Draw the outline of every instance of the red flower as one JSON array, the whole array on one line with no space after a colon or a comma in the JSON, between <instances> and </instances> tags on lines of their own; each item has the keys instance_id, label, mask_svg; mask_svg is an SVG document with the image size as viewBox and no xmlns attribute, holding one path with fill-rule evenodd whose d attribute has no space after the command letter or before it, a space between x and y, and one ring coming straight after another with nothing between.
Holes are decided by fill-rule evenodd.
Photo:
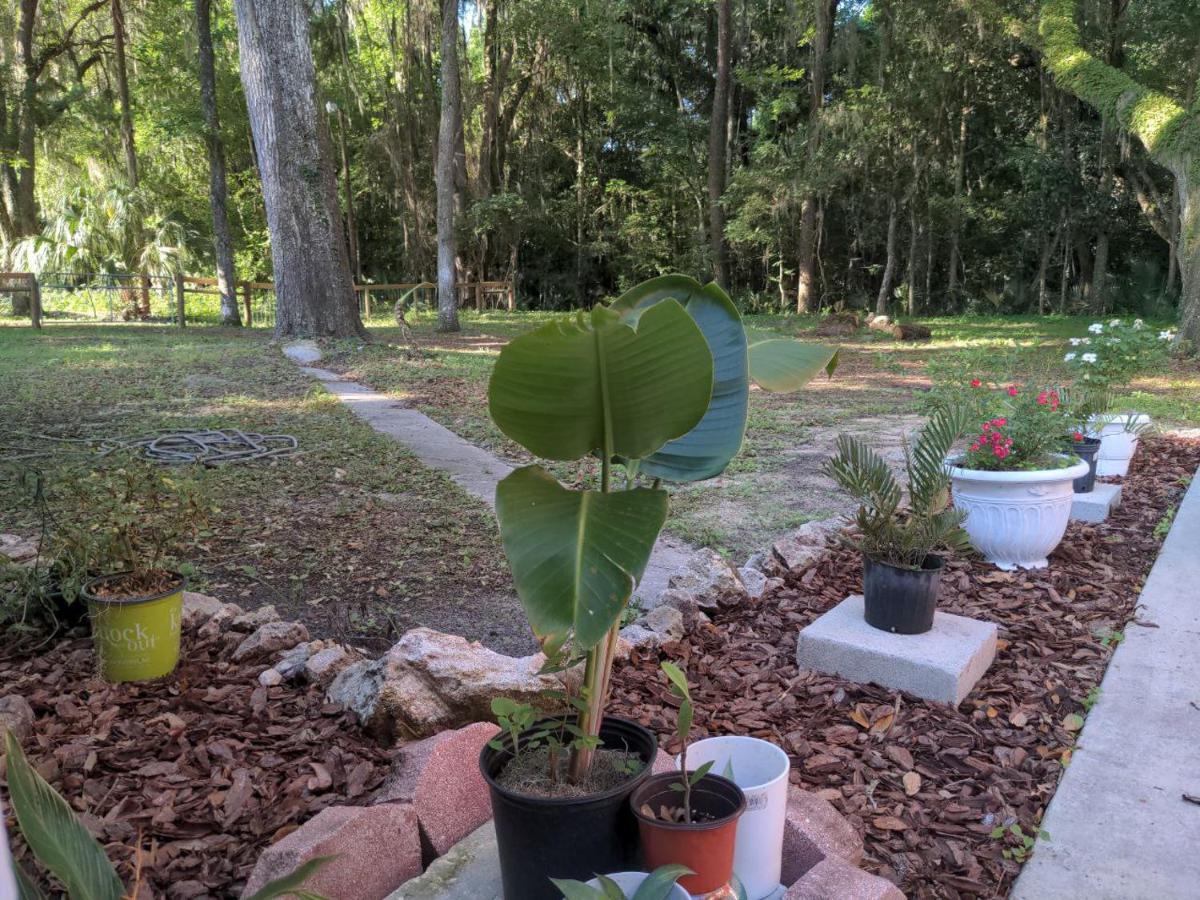
<instances>
[{"instance_id":1,"label":"red flower","mask_svg":"<svg viewBox=\"0 0 1200 900\"><path fill-rule=\"evenodd\" d=\"M1075 431L1072 436L1076 442L1081 442L1085 439L1082 433L1078 431Z\"/></svg>"},{"instance_id":2,"label":"red flower","mask_svg":"<svg viewBox=\"0 0 1200 900\"><path fill-rule=\"evenodd\" d=\"M998 446L994 448L994 454L997 458L1004 459L1009 455L1010 451L1006 448Z\"/></svg>"},{"instance_id":3,"label":"red flower","mask_svg":"<svg viewBox=\"0 0 1200 900\"><path fill-rule=\"evenodd\" d=\"M977 378L971 380L970 385L973 388L978 388L982 387L982 381Z\"/></svg>"},{"instance_id":4,"label":"red flower","mask_svg":"<svg viewBox=\"0 0 1200 900\"><path fill-rule=\"evenodd\" d=\"M1008 425L1007 418L1001 417L996 419L992 420L992 424L998 427L1002 427Z\"/></svg>"},{"instance_id":5,"label":"red flower","mask_svg":"<svg viewBox=\"0 0 1200 900\"><path fill-rule=\"evenodd\" d=\"M970 450L974 452L979 451L981 447L980 441L976 441L970 445Z\"/></svg>"},{"instance_id":6,"label":"red flower","mask_svg":"<svg viewBox=\"0 0 1200 900\"><path fill-rule=\"evenodd\" d=\"M985 433L991 430L992 422L985 422L982 426L982 431Z\"/></svg>"},{"instance_id":7,"label":"red flower","mask_svg":"<svg viewBox=\"0 0 1200 900\"><path fill-rule=\"evenodd\" d=\"M1007 390L1009 396L1014 397L1018 395L1019 391L1015 385L1010 385Z\"/></svg>"},{"instance_id":8,"label":"red flower","mask_svg":"<svg viewBox=\"0 0 1200 900\"><path fill-rule=\"evenodd\" d=\"M1038 396L1036 401L1038 405L1046 405L1049 401L1047 392L1042 391Z\"/></svg>"}]
</instances>

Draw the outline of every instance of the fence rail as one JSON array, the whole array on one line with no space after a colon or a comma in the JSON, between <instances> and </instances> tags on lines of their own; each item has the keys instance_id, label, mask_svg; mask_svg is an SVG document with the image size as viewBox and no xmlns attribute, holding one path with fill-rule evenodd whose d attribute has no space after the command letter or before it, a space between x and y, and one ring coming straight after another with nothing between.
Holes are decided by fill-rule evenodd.
<instances>
[{"instance_id":1,"label":"fence rail","mask_svg":"<svg viewBox=\"0 0 1200 900\"><path fill-rule=\"evenodd\" d=\"M219 315L212 308L207 314L197 313L194 303L189 310L188 296L220 297L222 289L218 278L199 276L154 276L142 273L56 273L0 272L0 298L10 296L13 316L28 317L34 328L41 328L42 318L65 318L116 321L120 319L165 320L183 328L189 321L200 324L219 320ZM367 283L354 285L361 313L368 318L376 308L405 302L408 307L436 305L437 285L427 281L403 283ZM274 282L268 281L239 281L235 286L235 294L241 298L241 312L247 326L275 326ZM511 281L482 281L456 284L459 307L474 305L474 309L516 309L515 284ZM395 295L389 302L380 295Z\"/></svg>"}]
</instances>

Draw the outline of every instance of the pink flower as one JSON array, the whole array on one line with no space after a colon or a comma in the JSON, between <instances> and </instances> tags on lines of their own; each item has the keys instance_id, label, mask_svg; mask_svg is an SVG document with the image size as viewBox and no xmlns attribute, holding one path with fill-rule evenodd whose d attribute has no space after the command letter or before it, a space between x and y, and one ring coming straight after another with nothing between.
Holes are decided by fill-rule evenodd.
<instances>
[{"instance_id":1,"label":"pink flower","mask_svg":"<svg viewBox=\"0 0 1200 900\"><path fill-rule=\"evenodd\" d=\"M1048 394L1043 391L1038 396L1036 401L1038 405L1047 405L1049 401Z\"/></svg>"},{"instance_id":2,"label":"pink flower","mask_svg":"<svg viewBox=\"0 0 1200 900\"><path fill-rule=\"evenodd\" d=\"M985 433L991 430L992 422L985 422L982 426L982 431Z\"/></svg>"},{"instance_id":3,"label":"pink flower","mask_svg":"<svg viewBox=\"0 0 1200 900\"><path fill-rule=\"evenodd\" d=\"M980 450L981 446L980 441L976 441L970 445L970 451L976 452Z\"/></svg>"},{"instance_id":4,"label":"pink flower","mask_svg":"<svg viewBox=\"0 0 1200 900\"><path fill-rule=\"evenodd\" d=\"M973 388L978 388L982 387L982 382L979 378L971 379L970 386Z\"/></svg>"},{"instance_id":5,"label":"pink flower","mask_svg":"<svg viewBox=\"0 0 1200 900\"><path fill-rule=\"evenodd\" d=\"M1081 442L1085 439L1082 433L1078 431L1075 431L1072 436L1076 442Z\"/></svg>"},{"instance_id":6,"label":"pink flower","mask_svg":"<svg viewBox=\"0 0 1200 900\"><path fill-rule=\"evenodd\" d=\"M1010 385L1007 390L1009 396L1014 397L1018 395L1019 391L1015 385Z\"/></svg>"},{"instance_id":7,"label":"pink flower","mask_svg":"<svg viewBox=\"0 0 1200 900\"><path fill-rule=\"evenodd\" d=\"M1002 427L1008 424L1007 418L1002 417L992 420L992 424L998 427Z\"/></svg>"},{"instance_id":8,"label":"pink flower","mask_svg":"<svg viewBox=\"0 0 1200 900\"><path fill-rule=\"evenodd\" d=\"M997 446L994 450L994 454L997 458L1004 459L1009 455L1010 451L1006 448Z\"/></svg>"}]
</instances>

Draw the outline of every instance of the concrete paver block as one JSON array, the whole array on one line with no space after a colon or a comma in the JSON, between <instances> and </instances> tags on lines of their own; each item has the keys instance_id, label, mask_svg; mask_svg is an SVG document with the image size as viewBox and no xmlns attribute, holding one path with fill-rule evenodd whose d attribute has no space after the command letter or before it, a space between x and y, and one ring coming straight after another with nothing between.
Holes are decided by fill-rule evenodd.
<instances>
[{"instance_id":1,"label":"concrete paver block","mask_svg":"<svg viewBox=\"0 0 1200 900\"><path fill-rule=\"evenodd\" d=\"M847 819L839 813L828 801L796 785L790 785L789 789L784 832L782 880L784 885L792 885L811 869L827 858L839 860L853 866L858 865L863 856L863 840Z\"/></svg>"},{"instance_id":2,"label":"concrete paver block","mask_svg":"<svg viewBox=\"0 0 1200 900\"><path fill-rule=\"evenodd\" d=\"M861 683L873 683L907 692L925 699L956 705L960 703L993 661L996 650L997 628L995 624L941 612L936 613L932 631L919 635L892 634L872 627L864 620L864 601L862 595L852 595L800 631L796 657L798 667L835 675Z\"/></svg>"},{"instance_id":3,"label":"concrete paver block","mask_svg":"<svg viewBox=\"0 0 1200 900\"><path fill-rule=\"evenodd\" d=\"M895 885L883 878L872 875L840 860L827 858L812 868L784 894L784 900L905 900L904 895Z\"/></svg>"},{"instance_id":4,"label":"concrete paver block","mask_svg":"<svg viewBox=\"0 0 1200 900\"><path fill-rule=\"evenodd\" d=\"M1120 485L1101 483L1096 483L1092 492L1074 494L1070 517L1073 520L1091 523L1099 523L1105 521L1111 512L1120 505L1122 489Z\"/></svg>"}]
</instances>

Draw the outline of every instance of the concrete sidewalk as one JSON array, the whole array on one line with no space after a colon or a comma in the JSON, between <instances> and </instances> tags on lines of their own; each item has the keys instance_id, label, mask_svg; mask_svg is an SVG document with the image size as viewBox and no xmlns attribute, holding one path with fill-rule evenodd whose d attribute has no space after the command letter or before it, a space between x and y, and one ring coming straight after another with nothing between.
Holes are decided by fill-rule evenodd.
<instances>
[{"instance_id":1,"label":"concrete sidewalk","mask_svg":"<svg viewBox=\"0 0 1200 900\"><path fill-rule=\"evenodd\" d=\"M1031 861L1024 868L1010 896L1016 900L1165 900L1200 897L1200 806L1183 800L1183 795L1200 796L1200 479L1195 477L1142 592L1137 618L1156 627L1129 624L1102 682L1100 699L1088 715L1078 746L1042 823L1051 839L1038 841Z\"/></svg>"}]
</instances>

